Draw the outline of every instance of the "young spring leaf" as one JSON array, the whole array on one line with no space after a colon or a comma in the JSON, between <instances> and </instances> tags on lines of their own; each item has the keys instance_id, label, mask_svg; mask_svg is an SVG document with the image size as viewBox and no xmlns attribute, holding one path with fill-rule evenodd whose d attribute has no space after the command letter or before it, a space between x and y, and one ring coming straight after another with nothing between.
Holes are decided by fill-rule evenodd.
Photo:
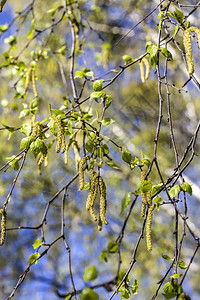
<instances>
[{"instance_id":1,"label":"young spring leaf","mask_svg":"<svg viewBox=\"0 0 200 300\"><path fill-rule=\"evenodd\" d=\"M105 249L104 248L101 252L100 256L99 257L100 262L104 261L107 262L108 260L108 256L109 252Z\"/></svg>"},{"instance_id":2,"label":"young spring leaf","mask_svg":"<svg viewBox=\"0 0 200 300\"><path fill-rule=\"evenodd\" d=\"M97 271L96 266L88 266L90 267L86 267L84 271L83 278L85 282L89 281L94 280L96 279L98 274L97 275Z\"/></svg>"},{"instance_id":3,"label":"young spring leaf","mask_svg":"<svg viewBox=\"0 0 200 300\"><path fill-rule=\"evenodd\" d=\"M91 288L87 287L82 291L82 292L80 296L80 300L98 300L98 298L99 298L97 293L92 290Z\"/></svg>"},{"instance_id":4,"label":"young spring leaf","mask_svg":"<svg viewBox=\"0 0 200 300\"><path fill-rule=\"evenodd\" d=\"M174 17L181 25L183 23L183 19L184 17L182 12L176 8L175 9L174 13Z\"/></svg>"},{"instance_id":5,"label":"young spring leaf","mask_svg":"<svg viewBox=\"0 0 200 300\"><path fill-rule=\"evenodd\" d=\"M133 281L133 284L131 288L132 290L132 294L138 294L139 281L136 279Z\"/></svg>"},{"instance_id":6,"label":"young spring leaf","mask_svg":"<svg viewBox=\"0 0 200 300\"><path fill-rule=\"evenodd\" d=\"M167 58L169 59L167 60L172 60L173 59L172 56L171 52L165 48L162 48L161 51L163 55Z\"/></svg>"},{"instance_id":7,"label":"young spring leaf","mask_svg":"<svg viewBox=\"0 0 200 300\"><path fill-rule=\"evenodd\" d=\"M123 212L130 203L131 201L131 192L126 192L126 193L122 200L121 205L121 213L123 213Z\"/></svg>"},{"instance_id":8,"label":"young spring leaf","mask_svg":"<svg viewBox=\"0 0 200 300\"><path fill-rule=\"evenodd\" d=\"M115 242L109 241L107 245L107 249L109 253L116 253L119 246L119 244Z\"/></svg>"},{"instance_id":9,"label":"young spring leaf","mask_svg":"<svg viewBox=\"0 0 200 300\"><path fill-rule=\"evenodd\" d=\"M173 198L176 196L177 196L180 191L181 190L179 185L176 185L172 187L169 192L170 197Z\"/></svg>"},{"instance_id":10,"label":"young spring leaf","mask_svg":"<svg viewBox=\"0 0 200 300\"><path fill-rule=\"evenodd\" d=\"M192 189L191 185L186 182L182 183L181 186L182 190L188 193L189 193L190 196L192 196Z\"/></svg>"},{"instance_id":11,"label":"young spring leaf","mask_svg":"<svg viewBox=\"0 0 200 300\"><path fill-rule=\"evenodd\" d=\"M114 122L115 122L113 119L109 118L105 118L102 120L102 124L105 126L112 124Z\"/></svg>"},{"instance_id":12,"label":"young spring leaf","mask_svg":"<svg viewBox=\"0 0 200 300\"><path fill-rule=\"evenodd\" d=\"M102 89L103 80L98 80L94 82L93 86L93 90L96 92L103 90Z\"/></svg>"},{"instance_id":13,"label":"young spring leaf","mask_svg":"<svg viewBox=\"0 0 200 300\"><path fill-rule=\"evenodd\" d=\"M132 154L130 153L125 149L125 150L122 155L122 159L127 163L129 164L131 162L132 158Z\"/></svg>"},{"instance_id":14,"label":"young spring leaf","mask_svg":"<svg viewBox=\"0 0 200 300\"><path fill-rule=\"evenodd\" d=\"M40 256L40 254L36 252L35 254L31 254L28 260L29 263L33 264L37 264L38 263L38 259Z\"/></svg>"},{"instance_id":15,"label":"young spring leaf","mask_svg":"<svg viewBox=\"0 0 200 300\"><path fill-rule=\"evenodd\" d=\"M135 193L137 195L141 194L142 193L146 193L151 190L152 186L152 183L151 182L146 180L142 180L139 184L137 189Z\"/></svg>"},{"instance_id":16,"label":"young spring leaf","mask_svg":"<svg viewBox=\"0 0 200 300\"><path fill-rule=\"evenodd\" d=\"M38 248L42 243L39 238L37 239L36 239L35 243L32 245L34 249Z\"/></svg>"},{"instance_id":17,"label":"young spring leaf","mask_svg":"<svg viewBox=\"0 0 200 300\"><path fill-rule=\"evenodd\" d=\"M20 149L27 148L29 148L31 144L34 140L34 137L33 136L30 136L26 137L21 140Z\"/></svg>"}]
</instances>

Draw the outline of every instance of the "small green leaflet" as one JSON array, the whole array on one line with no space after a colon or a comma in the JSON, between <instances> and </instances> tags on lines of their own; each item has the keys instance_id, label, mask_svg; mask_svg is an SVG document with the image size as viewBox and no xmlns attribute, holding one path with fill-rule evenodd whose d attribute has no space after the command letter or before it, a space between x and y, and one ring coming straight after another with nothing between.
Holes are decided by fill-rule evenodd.
<instances>
[{"instance_id":1,"label":"small green leaflet","mask_svg":"<svg viewBox=\"0 0 200 300\"><path fill-rule=\"evenodd\" d=\"M122 58L125 62L127 64L128 64L132 62L132 58L131 57L127 55L123 55Z\"/></svg>"},{"instance_id":2,"label":"small green leaflet","mask_svg":"<svg viewBox=\"0 0 200 300\"><path fill-rule=\"evenodd\" d=\"M139 281L136 279L133 281L133 284L131 288L132 290L132 294L138 294Z\"/></svg>"},{"instance_id":3,"label":"small green leaflet","mask_svg":"<svg viewBox=\"0 0 200 300\"><path fill-rule=\"evenodd\" d=\"M34 140L34 137L33 136L30 136L26 137L21 140L20 149L27 148L29 148L31 144Z\"/></svg>"},{"instance_id":4,"label":"small green leaflet","mask_svg":"<svg viewBox=\"0 0 200 300\"><path fill-rule=\"evenodd\" d=\"M38 259L40 256L40 254L36 252L35 254L30 255L28 262L32 264L37 264L38 263Z\"/></svg>"},{"instance_id":5,"label":"small green leaflet","mask_svg":"<svg viewBox=\"0 0 200 300\"><path fill-rule=\"evenodd\" d=\"M177 266L182 269L186 269L187 267L187 266L183 260L178 260Z\"/></svg>"},{"instance_id":6,"label":"small green leaflet","mask_svg":"<svg viewBox=\"0 0 200 300\"><path fill-rule=\"evenodd\" d=\"M32 245L34 249L39 248L37 247L41 246L42 243L39 238L37 239L36 239L35 243Z\"/></svg>"},{"instance_id":7,"label":"small green leaflet","mask_svg":"<svg viewBox=\"0 0 200 300\"><path fill-rule=\"evenodd\" d=\"M192 189L191 185L186 182L185 182L181 184L181 189L186 192L189 193L190 196L192 196Z\"/></svg>"},{"instance_id":8,"label":"small green leaflet","mask_svg":"<svg viewBox=\"0 0 200 300\"><path fill-rule=\"evenodd\" d=\"M162 254L162 257L166 260L172 260L168 255L164 254Z\"/></svg>"},{"instance_id":9,"label":"small green leaflet","mask_svg":"<svg viewBox=\"0 0 200 300\"><path fill-rule=\"evenodd\" d=\"M80 300L97 300L99 299L98 294L91 289L92 288L86 287L82 292L80 296Z\"/></svg>"},{"instance_id":10,"label":"small green leaflet","mask_svg":"<svg viewBox=\"0 0 200 300\"><path fill-rule=\"evenodd\" d=\"M21 111L19 115L19 118L22 118L28 116L30 114L30 110L29 109L25 109Z\"/></svg>"},{"instance_id":11,"label":"small green leaflet","mask_svg":"<svg viewBox=\"0 0 200 300\"><path fill-rule=\"evenodd\" d=\"M151 190L152 186L152 183L146 180L142 180L139 184L137 189L135 193L137 195L141 194L142 193L146 193Z\"/></svg>"},{"instance_id":12,"label":"small green leaflet","mask_svg":"<svg viewBox=\"0 0 200 300\"><path fill-rule=\"evenodd\" d=\"M120 168L116 166L115 163L111 162L106 162L106 164L112 168L117 169L118 169Z\"/></svg>"},{"instance_id":13,"label":"small green leaflet","mask_svg":"<svg viewBox=\"0 0 200 300\"><path fill-rule=\"evenodd\" d=\"M182 12L176 8L175 9L174 13L174 17L181 25L183 22L183 17L184 17Z\"/></svg>"},{"instance_id":14,"label":"small green leaflet","mask_svg":"<svg viewBox=\"0 0 200 300\"><path fill-rule=\"evenodd\" d=\"M130 163L132 159L132 154L127 151L125 147L125 150L122 155L122 159L127 163L130 164Z\"/></svg>"},{"instance_id":15,"label":"small green leaflet","mask_svg":"<svg viewBox=\"0 0 200 300\"><path fill-rule=\"evenodd\" d=\"M86 267L84 271L83 278L85 282L89 281L94 280L96 279L98 274L97 275L97 271L96 266L88 266L90 267Z\"/></svg>"},{"instance_id":16,"label":"small green leaflet","mask_svg":"<svg viewBox=\"0 0 200 300\"><path fill-rule=\"evenodd\" d=\"M158 45L151 43L153 42L148 41L146 44L146 50L150 55L151 56L155 56L157 54L158 50Z\"/></svg>"},{"instance_id":17,"label":"small green leaflet","mask_svg":"<svg viewBox=\"0 0 200 300\"><path fill-rule=\"evenodd\" d=\"M93 90L96 92L103 90L102 89L103 80L98 80L94 82L93 86Z\"/></svg>"},{"instance_id":18,"label":"small green leaflet","mask_svg":"<svg viewBox=\"0 0 200 300\"><path fill-rule=\"evenodd\" d=\"M130 203L131 201L131 192L126 192L126 193L122 200L121 205L121 215L123 212L127 207Z\"/></svg>"},{"instance_id":19,"label":"small green leaflet","mask_svg":"<svg viewBox=\"0 0 200 300\"><path fill-rule=\"evenodd\" d=\"M105 249L104 248L101 252L100 256L99 257L100 262L104 261L107 262L108 260L108 256L109 252Z\"/></svg>"},{"instance_id":20,"label":"small green leaflet","mask_svg":"<svg viewBox=\"0 0 200 300\"><path fill-rule=\"evenodd\" d=\"M181 278L182 274L174 274L170 276L170 278L177 279Z\"/></svg>"},{"instance_id":21,"label":"small green leaflet","mask_svg":"<svg viewBox=\"0 0 200 300\"><path fill-rule=\"evenodd\" d=\"M107 249L109 253L116 253L119 246L119 244L115 242L109 241L107 245Z\"/></svg>"},{"instance_id":22,"label":"small green leaflet","mask_svg":"<svg viewBox=\"0 0 200 300\"><path fill-rule=\"evenodd\" d=\"M171 52L167 49L165 48L161 48L161 53L167 58L169 59L167 60L172 60L173 59L172 56Z\"/></svg>"},{"instance_id":23,"label":"small green leaflet","mask_svg":"<svg viewBox=\"0 0 200 300\"><path fill-rule=\"evenodd\" d=\"M19 159L15 158L15 155L14 155L10 157L5 158L8 160L12 160L9 164L15 172L16 171L19 169L19 165L18 160ZM12 159L14 158L16 159Z\"/></svg>"},{"instance_id":24,"label":"small green leaflet","mask_svg":"<svg viewBox=\"0 0 200 300\"><path fill-rule=\"evenodd\" d=\"M67 293L66 297L65 295L65 300L71 300L73 296L71 293Z\"/></svg>"},{"instance_id":25,"label":"small green leaflet","mask_svg":"<svg viewBox=\"0 0 200 300\"><path fill-rule=\"evenodd\" d=\"M84 71L76 71L74 79L75 77L75 79L78 78L85 78L86 76Z\"/></svg>"},{"instance_id":26,"label":"small green leaflet","mask_svg":"<svg viewBox=\"0 0 200 300\"><path fill-rule=\"evenodd\" d=\"M38 138L37 140L32 142L30 145L30 149L32 153L33 153L35 157L41 152L45 154L47 150L47 148L45 142Z\"/></svg>"},{"instance_id":27,"label":"small green leaflet","mask_svg":"<svg viewBox=\"0 0 200 300\"><path fill-rule=\"evenodd\" d=\"M152 198L154 196L162 190L163 184L162 183L152 186Z\"/></svg>"},{"instance_id":28,"label":"small green leaflet","mask_svg":"<svg viewBox=\"0 0 200 300\"><path fill-rule=\"evenodd\" d=\"M114 119L109 118L104 118L102 122L103 125L106 126L111 124L116 121L112 120Z\"/></svg>"},{"instance_id":29,"label":"small green leaflet","mask_svg":"<svg viewBox=\"0 0 200 300\"><path fill-rule=\"evenodd\" d=\"M180 190L181 190L179 185L176 185L172 187L169 192L170 197L173 198L179 194Z\"/></svg>"}]
</instances>

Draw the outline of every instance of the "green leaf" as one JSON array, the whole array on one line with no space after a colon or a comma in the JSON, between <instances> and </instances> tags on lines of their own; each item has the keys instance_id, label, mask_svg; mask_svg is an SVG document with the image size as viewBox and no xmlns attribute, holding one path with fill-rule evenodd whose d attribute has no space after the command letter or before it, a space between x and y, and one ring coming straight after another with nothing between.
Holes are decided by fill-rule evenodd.
<instances>
[{"instance_id":1,"label":"green leaf","mask_svg":"<svg viewBox=\"0 0 200 300\"><path fill-rule=\"evenodd\" d=\"M66 297L65 295L65 300L71 300L73 296L71 293L67 293Z\"/></svg>"},{"instance_id":2,"label":"green leaf","mask_svg":"<svg viewBox=\"0 0 200 300\"><path fill-rule=\"evenodd\" d=\"M172 56L171 52L165 48L162 48L161 51L163 55L167 58L169 59L167 60L172 60L173 59Z\"/></svg>"},{"instance_id":3,"label":"green leaf","mask_svg":"<svg viewBox=\"0 0 200 300\"><path fill-rule=\"evenodd\" d=\"M139 281L136 279L133 281L133 284L131 288L132 290L132 294L138 294Z\"/></svg>"},{"instance_id":4,"label":"green leaf","mask_svg":"<svg viewBox=\"0 0 200 300\"><path fill-rule=\"evenodd\" d=\"M31 125L29 124L22 124L20 128L20 132L24 133L25 135L29 136L29 135L31 131Z\"/></svg>"},{"instance_id":5,"label":"green leaf","mask_svg":"<svg viewBox=\"0 0 200 300\"><path fill-rule=\"evenodd\" d=\"M182 274L174 274L170 276L170 278L177 279L181 278Z\"/></svg>"},{"instance_id":6,"label":"green leaf","mask_svg":"<svg viewBox=\"0 0 200 300\"><path fill-rule=\"evenodd\" d=\"M170 292L172 293L162 293L162 295L163 295L165 299L172 299L176 297L177 295L177 293L176 293Z\"/></svg>"},{"instance_id":7,"label":"green leaf","mask_svg":"<svg viewBox=\"0 0 200 300\"><path fill-rule=\"evenodd\" d=\"M121 214L123 212L130 203L131 201L131 192L126 192L125 195L122 200L121 207Z\"/></svg>"},{"instance_id":8,"label":"green leaf","mask_svg":"<svg viewBox=\"0 0 200 300\"><path fill-rule=\"evenodd\" d=\"M139 184L137 189L135 193L137 195L141 194L142 193L146 193L151 190L152 186L152 183L146 180L142 180Z\"/></svg>"},{"instance_id":9,"label":"green leaf","mask_svg":"<svg viewBox=\"0 0 200 300\"><path fill-rule=\"evenodd\" d=\"M22 118L28 116L30 114L30 110L28 109L24 109L20 112L19 117L20 118Z\"/></svg>"},{"instance_id":10,"label":"green leaf","mask_svg":"<svg viewBox=\"0 0 200 300\"><path fill-rule=\"evenodd\" d=\"M120 168L116 166L115 163L111 162L106 162L106 164L112 168L117 169L118 169Z\"/></svg>"},{"instance_id":11,"label":"green leaf","mask_svg":"<svg viewBox=\"0 0 200 300\"><path fill-rule=\"evenodd\" d=\"M94 146L92 141L90 140L88 140L85 146L86 150L91 153L93 152Z\"/></svg>"},{"instance_id":12,"label":"green leaf","mask_svg":"<svg viewBox=\"0 0 200 300\"><path fill-rule=\"evenodd\" d=\"M27 148L29 148L31 144L34 140L34 137L30 136L28 137L26 137L21 140L20 149Z\"/></svg>"},{"instance_id":13,"label":"green leaf","mask_svg":"<svg viewBox=\"0 0 200 300\"><path fill-rule=\"evenodd\" d=\"M83 278L85 282L89 281L94 280L96 279L98 274L97 275L97 271L96 266L88 266L90 267L86 267L84 271Z\"/></svg>"},{"instance_id":14,"label":"green leaf","mask_svg":"<svg viewBox=\"0 0 200 300\"><path fill-rule=\"evenodd\" d=\"M14 36L9 36L9 37L4 39L4 43L7 44L11 44L9 45L14 46L17 42L16 37Z\"/></svg>"},{"instance_id":15,"label":"green leaf","mask_svg":"<svg viewBox=\"0 0 200 300\"><path fill-rule=\"evenodd\" d=\"M86 287L82 292L80 296L80 300L97 300L99 299L98 294L91 289L92 288Z\"/></svg>"},{"instance_id":16,"label":"green leaf","mask_svg":"<svg viewBox=\"0 0 200 300\"><path fill-rule=\"evenodd\" d=\"M96 81L95 81L93 85L93 89L95 92L103 90L102 89L103 80L98 80Z\"/></svg>"},{"instance_id":17,"label":"green leaf","mask_svg":"<svg viewBox=\"0 0 200 300\"><path fill-rule=\"evenodd\" d=\"M117 286L120 284L124 277L126 273L127 272L125 272L120 269L119 272L116 285ZM129 274L126 278L125 283L128 284L130 283L130 278Z\"/></svg>"},{"instance_id":18,"label":"green leaf","mask_svg":"<svg viewBox=\"0 0 200 300\"><path fill-rule=\"evenodd\" d=\"M131 295L130 291L128 287L122 286L121 288L120 286L119 292L121 292L121 299L128 299L132 296Z\"/></svg>"},{"instance_id":19,"label":"green leaf","mask_svg":"<svg viewBox=\"0 0 200 300\"><path fill-rule=\"evenodd\" d=\"M40 256L40 254L36 252L35 254L30 255L29 259L28 260L29 263L34 264L32 263L37 264L38 262L39 261L35 259L38 259Z\"/></svg>"},{"instance_id":20,"label":"green leaf","mask_svg":"<svg viewBox=\"0 0 200 300\"><path fill-rule=\"evenodd\" d=\"M162 257L166 260L170 260L168 261L172 260L168 255L164 254L162 254Z\"/></svg>"},{"instance_id":21,"label":"green leaf","mask_svg":"<svg viewBox=\"0 0 200 300\"><path fill-rule=\"evenodd\" d=\"M152 68L154 70L158 62L158 58L156 54L155 56L150 56L149 61Z\"/></svg>"},{"instance_id":22,"label":"green leaf","mask_svg":"<svg viewBox=\"0 0 200 300\"><path fill-rule=\"evenodd\" d=\"M47 150L47 148L45 144L45 142L38 138L37 140L32 142L30 146L30 149L32 153L33 153L35 157L41 152L45 154Z\"/></svg>"},{"instance_id":23,"label":"green leaf","mask_svg":"<svg viewBox=\"0 0 200 300\"><path fill-rule=\"evenodd\" d=\"M91 100L92 98L97 101L96 98L104 98L106 96L105 92L101 91L96 91L98 92L92 92L90 96Z\"/></svg>"},{"instance_id":24,"label":"green leaf","mask_svg":"<svg viewBox=\"0 0 200 300\"><path fill-rule=\"evenodd\" d=\"M183 260L178 260L177 266L182 269L186 269L187 267L187 266Z\"/></svg>"},{"instance_id":25,"label":"green leaf","mask_svg":"<svg viewBox=\"0 0 200 300\"><path fill-rule=\"evenodd\" d=\"M88 190L90 186L89 182L84 182L84 186L82 190Z\"/></svg>"},{"instance_id":26,"label":"green leaf","mask_svg":"<svg viewBox=\"0 0 200 300\"><path fill-rule=\"evenodd\" d=\"M0 31L4 32L7 31L8 27L8 24L5 24L0 26Z\"/></svg>"},{"instance_id":27,"label":"green leaf","mask_svg":"<svg viewBox=\"0 0 200 300\"><path fill-rule=\"evenodd\" d=\"M123 55L122 58L125 62L125 64L128 64L132 62L133 61L131 57L127 55Z\"/></svg>"},{"instance_id":28,"label":"green leaf","mask_svg":"<svg viewBox=\"0 0 200 300\"><path fill-rule=\"evenodd\" d=\"M158 193L162 190L163 184L162 183L152 186L152 197ZM155 199L154 200L155 202Z\"/></svg>"},{"instance_id":29,"label":"green leaf","mask_svg":"<svg viewBox=\"0 0 200 300\"><path fill-rule=\"evenodd\" d=\"M158 51L158 45L154 44L153 43L149 41L149 42L146 43L146 51L150 54L150 58L151 57L157 56L156 55Z\"/></svg>"},{"instance_id":30,"label":"green leaf","mask_svg":"<svg viewBox=\"0 0 200 300\"><path fill-rule=\"evenodd\" d=\"M110 106L112 101L112 97L110 95L106 95L106 109Z\"/></svg>"},{"instance_id":31,"label":"green leaf","mask_svg":"<svg viewBox=\"0 0 200 300\"><path fill-rule=\"evenodd\" d=\"M112 124L114 122L115 122L113 119L109 118L105 118L102 120L102 124L105 126Z\"/></svg>"},{"instance_id":32,"label":"green leaf","mask_svg":"<svg viewBox=\"0 0 200 300\"><path fill-rule=\"evenodd\" d=\"M191 185L186 182L182 183L181 186L182 190L188 193L189 193L190 196L192 196L192 189Z\"/></svg>"},{"instance_id":33,"label":"green leaf","mask_svg":"<svg viewBox=\"0 0 200 300\"><path fill-rule=\"evenodd\" d=\"M173 198L179 194L180 190L181 190L179 185L176 185L172 187L169 192L170 197Z\"/></svg>"},{"instance_id":34,"label":"green leaf","mask_svg":"<svg viewBox=\"0 0 200 300\"><path fill-rule=\"evenodd\" d=\"M42 243L39 238L37 239L36 240L34 244L32 244L32 245L34 249L39 248L37 247L41 246Z\"/></svg>"},{"instance_id":35,"label":"green leaf","mask_svg":"<svg viewBox=\"0 0 200 300\"><path fill-rule=\"evenodd\" d=\"M156 204L156 208L159 212L160 206L160 202L164 201L162 200L164 199L158 196L154 199L153 200Z\"/></svg>"},{"instance_id":36,"label":"green leaf","mask_svg":"<svg viewBox=\"0 0 200 300\"><path fill-rule=\"evenodd\" d=\"M85 72L81 71L76 71L74 79L75 77L75 79L78 78L85 78L86 76Z\"/></svg>"},{"instance_id":37,"label":"green leaf","mask_svg":"<svg viewBox=\"0 0 200 300\"><path fill-rule=\"evenodd\" d=\"M176 8L175 9L174 13L174 17L181 25L183 23L183 19L184 17L182 12Z\"/></svg>"},{"instance_id":38,"label":"green leaf","mask_svg":"<svg viewBox=\"0 0 200 300\"><path fill-rule=\"evenodd\" d=\"M173 37L174 39L178 31L179 27L178 23L174 28L173 33Z\"/></svg>"},{"instance_id":39,"label":"green leaf","mask_svg":"<svg viewBox=\"0 0 200 300\"><path fill-rule=\"evenodd\" d=\"M116 242L109 241L107 245L107 249L109 253L116 253L119 246L120 245Z\"/></svg>"},{"instance_id":40,"label":"green leaf","mask_svg":"<svg viewBox=\"0 0 200 300\"><path fill-rule=\"evenodd\" d=\"M107 155L109 153L109 149L107 145L105 144L104 143L102 147L103 153Z\"/></svg>"},{"instance_id":41,"label":"green leaf","mask_svg":"<svg viewBox=\"0 0 200 300\"><path fill-rule=\"evenodd\" d=\"M14 160L12 160L15 157L15 155L12 156L11 157L8 157L6 158L7 160L12 160L9 164L12 168L14 171L17 171L19 169L19 163L18 163L18 159L14 159Z\"/></svg>"},{"instance_id":42,"label":"green leaf","mask_svg":"<svg viewBox=\"0 0 200 300\"><path fill-rule=\"evenodd\" d=\"M100 257L99 255L100 262L104 261L107 262L108 260L108 256L109 252L105 249L104 248L101 252Z\"/></svg>"},{"instance_id":43,"label":"green leaf","mask_svg":"<svg viewBox=\"0 0 200 300\"><path fill-rule=\"evenodd\" d=\"M33 109L37 107L38 105L38 98L36 98L32 100L30 104L30 108Z\"/></svg>"},{"instance_id":44,"label":"green leaf","mask_svg":"<svg viewBox=\"0 0 200 300\"><path fill-rule=\"evenodd\" d=\"M130 163L132 159L132 154L127 151L125 147L125 150L122 155L122 159L127 163L130 164Z\"/></svg>"}]
</instances>

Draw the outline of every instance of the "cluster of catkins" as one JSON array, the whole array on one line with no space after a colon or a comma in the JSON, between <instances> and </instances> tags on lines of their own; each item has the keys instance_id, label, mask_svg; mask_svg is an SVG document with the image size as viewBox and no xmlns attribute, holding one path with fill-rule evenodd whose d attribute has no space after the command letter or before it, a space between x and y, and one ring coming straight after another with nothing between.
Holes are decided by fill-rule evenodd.
<instances>
[{"instance_id":1,"label":"cluster of catkins","mask_svg":"<svg viewBox=\"0 0 200 300\"><path fill-rule=\"evenodd\" d=\"M192 55L191 37L190 35L193 31L198 36L198 40L199 48L200 50L200 29L196 28L198 27L190 27L184 31L183 41L184 49L185 47L186 56L187 60L188 70L189 75L192 75L194 72L194 65Z\"/></svg>"},{"instance_id":2,"label":"cluster of catkins","mask_svg":"<svg viewBox=\"0 0 200 300\"><path fill-rule=\"evenodd\" d=\"M76 170L80 169L79 168L79 164L81 160L80 155L80 149L77 141L72 139L71 138L66 146L65 137L65 128L63 122L62 124L62 119L60 115L58 115L55 120L55 122L57 126L57 138L56 151L57 153L62 152L60 153L65 153L65 164L69 163L68 162L68 151L71 145L73 149L75 154Z\"/></svg>"},{"instance_id":3,"label":"cluster of catkins","mask_svg":"<svg viewBox=\"0 0 200 300\"><path fill-rule=\"evenodd\" d=\"M99 213L98 226L98 230L101 231L102 229L102 224L107 225L108 223L105 216L106 212L106 186L101 176L99 175L91 168L89 172L90 180L90 186L88 195L86 203L86 208L90 213L90 214L94 221L98 221L94 211L94 206L95 200L97 196L98 190L99 188L100 198ZM80 190L84 190L84 177L85 165L87 160L91 160L89 156L85 156L80 162L79 167L79 178Z\"/></svg>"},{"instance_id":4,"label":"cluster of catkins","mask_svg":"<svg viewBox=\"0 0 200 300\"><path fill-rule=\"evenodd\" d=\"M145 211L147 206L148 208L147 215L146 232L146 237L147 247L148 251L151 251L152 249L151 230L152 220L152 216L154 208L155 208L154 204L152 204L151 194L151 190L146 193L142 193L141 196L142 201L141 216L144 217L145 215ZM146 175L144 171L141 171L141 181L143 181L144 180ZM150 181L152 180L148 177L147 180Z\"/></svg>"},{"instance_id":5,"label":"cluster of catkins","mask_svg":"<svg viewBox=\"0 0 200 300\"><path fill-rule=\"evenodd\" d=\"M34 137L35 140L37 136L38 138L38 139L42 140L43 138L43 132L42 134L43 125L39 122L35 122L33 126L33 128L31 136ZM45 160L46 158L47 160L47 155L48 151L46 146L45 143L43 143L42 152L40 152L38 156L37 165L40 167Z\"/></svg>"},{"instance_id":6,"label":"cluster of catkins","mask_svg":"<svg viewBox=\"0 0 200 300\"><path fill-rule=\"evenodd\" d=\"M2 216L1 219L1 231L0 246L2 246L4 244L6 235L6 216L7 218L6 210L4 209L0 209L0 215Z\"/></svg>"}]
</instances>

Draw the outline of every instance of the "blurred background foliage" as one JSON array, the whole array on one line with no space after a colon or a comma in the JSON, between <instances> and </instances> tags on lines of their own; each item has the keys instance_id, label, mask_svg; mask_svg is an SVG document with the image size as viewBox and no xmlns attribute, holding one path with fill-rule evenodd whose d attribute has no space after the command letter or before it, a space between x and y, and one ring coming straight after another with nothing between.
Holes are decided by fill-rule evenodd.
<instances>
[{"instance_id":1,"label":"blurred background foliage","mask_svg":"<svg viewBox=\"0 0 200 300\"><path fill-rule=\"evenodd\" d=\"M98 276L94 284L104 282L116 275L118 257L117 253L108 255L108 262L99 262L99 256L109 241L115 241L120 231L128 209L121 213L122 200L126 192L134 192L140 181L140 168L131 169L122 159L121 147L126 148L133 156L142 159L141 149L147 159L152 159L154 142L159 110L157 76L151 68L150 79L143 84L140 78L139 64L135 64L124 72L106 91L113 100L104 117L111 118L116 122L102 128L102 135L108 136L118 147L111 142L104 140L110 151L109 156L119 169L114 169L104 164L101 174L107 186L107 217L109 224L100 233L85 208L87 191L79 191L77 179L68 189L65 208L65 229L66 237L71 249L73 274L76 288L82 290L85 286L83 279L84 267L97 265ZM66 16L55 26L51 26L63 16L63 1L32 1L26 9L23 1L8 0L1 15L0 25L11 24L5 32L1 31L1 47L0 66L1 70L0 91L0 110L2 126L0 132L0 167L7 162L7 158L19 153L21 139L25 136L22 128L31 129L32 114L19 118L21 111L30 108L30 103L35 97L31 84L25 96L24 91L27 70L31 65L32 60L36 61L35 71L38 94L38 108L35 119L46 123L50 116L49 108L58 109L65 104L69 110L73 95L70 80L71 52L71 29ZM87 67L93 72L95 78L108 71L113 70L103 77L105 82L113 77L118 66L124 64L122 56L126 54L135 59L146 52L145 47L147 40L157 44L158 22L158 9L117 45L116 44L125 33L158 5L158 1L110 1L78 0L80 11L75 4L73 15L79 21L76 31L78 36L76 47L75 72ZM48 153L48 165L39 171L33 154L29 151L7 209L7 229L30 226L34 227L40 224L46 203L76 174L73 149L69 149L69 163L65 166L63 155L55 153L55 137L49 135L48 142L51 147ZM131 281L139 279L139 293L133 299L150 299L157 288L157 283L164 275L171 262L162 259L162 253L174 257L174 209L169 205L162 205L159 211L154 211L152 234L153 249L151 253L147 253L145 238L141 242L136 264L130 274ZM199 118L200 104L198 90L191 80L183 89L182 87L189 77L181 55L173 43L169 43L169 49L173 56L173 60L168 62L168 75L169 83L177 88L170 87L173 125L177 148L181 158L193 134ZM59 295L72 291L68 267L67 251L59 240L37 264L33 265L25 280L16 293L14 299L58 299ZM41 238L41 230L16 229L7 231L6 242L0 249L0 298L5 299L13 289L20 275L27 268L29 256L34 252L32 245L37 238ZM176 164L170 137L166 97L163 107L163 117L158 146L158 162L165 181L172 174ZM128 222L121 248L122 270L126 271L129 266L135 243L141 230L142 222L140 215L141 202L139 198ZM184 173L187 182L192 183L195 191L188 201L188 214L191 219L194 232L199 235L199 140L197 140L194 160ZM50 206L44 229L46 243L51 243L60 233L60 225L61 195ZM198 252L186 278L184 289L194 300L200 298ZM1 173L0 196L2 207L17 172L10 167ZM187 264L196 245L191 237L187 232L180 258ZM188 19L193 26L199 26L198 8ZM89 113L96 119L96 109L100 113L102 109L101 103L93 103ZM96 290L100 299L108 299L111 291L101 288ZM92 91L92 82L87 81L81 99L89 96ZM194 46L194 57L197 79L200 74L198 63L199 53ZM151 177L153 184L161 183L157 173L153 166ZM175 39L183 51L182 37L184 33L180 29ZM171 1L170 11L180 7L178 1ZM75 79L79 93L82 87L84 79ZM80 107L86 112L91 103L87 101ZM77 133L77 139L82 150L82 135ZM164 57L160 57L161 70L164 71ZM181 10L185 16L191 9L186 7ZM169 23L169 33L173 34L174 25ZM181 4L194 4L193 1L181 1ZM64 72L66 80L63 84L62 72ZM166 95L166 87L162 84L162 90ZM182 233L182 222L180 221L180 238ZM120 293L113 298L120 300ZM178 207L182 210L183 204L179 203ZM170 1L163 1L163 7ZM161 292L157 299L163 299ZM16 62L11 60L17 57Z\"/></svg>"}]
</instances>

